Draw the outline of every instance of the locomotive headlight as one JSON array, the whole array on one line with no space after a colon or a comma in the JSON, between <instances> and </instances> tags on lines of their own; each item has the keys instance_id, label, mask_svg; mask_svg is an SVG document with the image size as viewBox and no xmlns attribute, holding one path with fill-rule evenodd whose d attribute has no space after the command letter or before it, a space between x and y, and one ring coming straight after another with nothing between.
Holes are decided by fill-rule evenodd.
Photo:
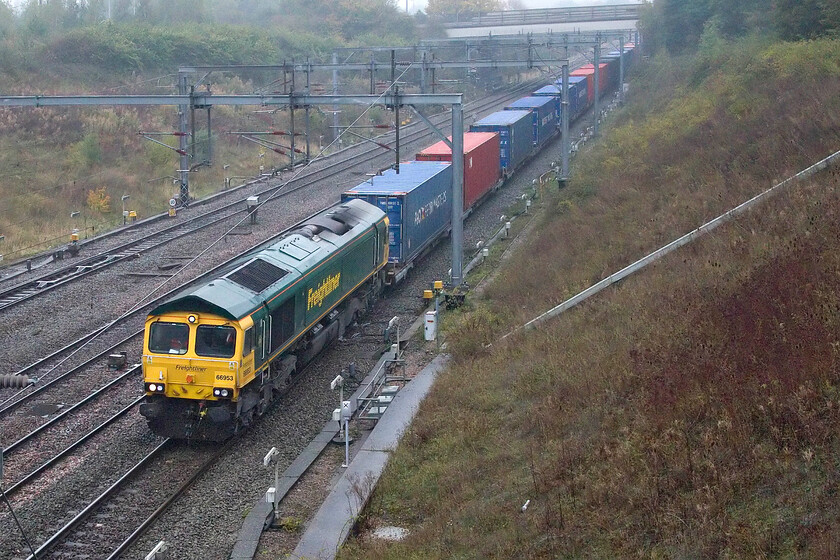
<instances>
[{"instance_id":1,"label":"locomotive headlight","mask_svg":"<svg viewBox=\"0 0 840 560\"><path fill-rule=\"evenodd\" d=\"M221 392L220 391L222 397L226 397L229 395L229 391L226 389L222 389Z\"/></svg>"},{"instance_id":2,"label":"locomotive headlight","mask_svg":"<svg viewBox=\"0 0 840 560\"><path fill-rule=\"evenodd\" d=\"M150 383L146 385L146 391L154 393L163 393L165 389L165 385L162 383Z\"/></svg>"},{"instance_id":3,"label":"locomotive headlight","mask_svg":"<svg viewBox=\"0 0 840 560\"><path fill-rule=\"evenodd\" d=\"M149 384L149 390L153 392L157 390L157 388L155 384Z\"/></svg>"},{"instance_id":4,"label":"locomotive headlight","mask_svg":"<svg viewBox=\"0 0 840 560\"><path fill-rule=\"evenodd\" d=\"M194 315L189 315L187 318L188 322L192 324L196 323L197 319L198 318Z\"/></svg>"},{"instance_id":5,"label":"locomotive headlight","mask_svg":"<svg viewBox=\"0 0 840 560\"><path fill-rule=\"evenodd\" d=\"M218 398L231 398L233 395L233 390L228 388L217 388L219 387L213 389L213 395Z\"/></svg>"}]
</instances>

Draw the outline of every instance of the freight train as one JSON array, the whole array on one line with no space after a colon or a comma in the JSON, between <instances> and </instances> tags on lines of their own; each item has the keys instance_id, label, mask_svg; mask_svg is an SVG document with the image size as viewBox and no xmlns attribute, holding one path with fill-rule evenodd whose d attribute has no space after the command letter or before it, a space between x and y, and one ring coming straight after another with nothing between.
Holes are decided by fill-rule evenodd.
<instances>
[{"instance_id":1,"label":"freight train","mask_svg":"<svg viewBox=\"0 0 840 560\"><path fill-rule=\"evenodd\" d=\"M348 201L321 212L288 230L279 240L245 254L231 262L213 281L184 291L152 310L146 320L142 363L146 398L139 408L153 432L170 438L222 441L253 422L293 378L328 343L343 334L345 327L361 314L380 291L380 272L388 260L388 219L383 211L362 201Z\"/></svg>"},{"instance_id":2,"label":"freight train","mask_svg":"<svg viewBox=\"0 0 840 560\"><path fill-rule=\"evenodd\" d=\"M343 193L339 203L316 214L284 232L275 240L236 258L209 282L187 289L152 310L146 319L142 359L145 396L140 411L155 434L179 439L223 441L250 425L328 343L343 335L345 328L370 306L385 285L397 283L431 245L446 234L450 226L452 187L451 149L442 141L419 152L414 161L400 163L399 172L388 170ZM464 207L465 215L557 134L560 115L561 86L556 82L473 124L464 139ZM568 86L570 121L582 115L593 101L592 69L582 68ZM606 60L599 83L610 84L611 72L619 73L615 59ZM633 45L625 51L626 63L632 59Z\"/></svg>"}]
</instances>

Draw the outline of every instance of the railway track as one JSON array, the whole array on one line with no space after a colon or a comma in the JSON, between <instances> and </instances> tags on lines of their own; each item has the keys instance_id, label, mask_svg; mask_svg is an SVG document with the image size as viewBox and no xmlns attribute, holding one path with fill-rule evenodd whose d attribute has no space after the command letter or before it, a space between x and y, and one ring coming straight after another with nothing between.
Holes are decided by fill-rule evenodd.
<instances>
[{"instance_id":1,"label":"railway track","mask_svg":"<svg viewBox=\"0 0 840 560\"><path fill-rule=\"evenodd\" d=\"M0 311L37 297L51 290L147 252L156 249L173 241L235 217L250 212L239 199L222 205L142 238L123 243L102 253L84 259L78 262L0 291ZM382 148L372 147L364 143L357 148L358 152L336 159L324 158L325 167L313 168L285 184L270 186L255 193L259 198L274 202L292 193L306 188L319 181L323 181L360 165L368 164L382 156ZM499 95L469 104L466 109L471 113L481 112L499 103L500 99L517 95L523 91L532 89L534 84L528 82ZM402 140L406 144L420 140L431 135L429 131L415 123L406 127L412 130L403 135ZM432 120L439 125L450 121L445 115ZM247 186L257 184L258 180L242 185Z\"/></svg>"},{"instance_id":2,"label":"railway track","mask_svg":"<svg viewBox=\"0 0 840 560\"><path fill-rule=\"evenodd\" d=\"M88 333L73 342L17 372L18 375L42 379L36 387L29 387L0 401L0 443L6 450L7 455L12 454L19 448L31 446L30 442L40 434L59 434L52 438L44 437L49 443L38 444L42 455L48 450L65 446L68 439L61 434L66 433L65 425L92 426L100 419L104 411L93 414L84 411L89 404L101 398L102 394L112 390L121 397L105 399L115 403L124 402L126 398L125 389L118 393L120 385L131 385L124 379L137 377L139 368L132 368L125 374L112 381L113 373L108 368L108 357L122 348L136 347L142 334L143 321L149 309L183 286L179 286L171 291L124 315L117 321ZM92 356L82 359L77 349L90 345ZM227 264L223 263L193 281L199 282ZM181 230L185 224L180 225L169 230ZM271 243L271 238L256 245ZM198 216L189 221L202 222ZM129 394L134 394L135 389L128 389Z\"/></svg>"},{"instance_id":3,"label":"railway track","mask_svg":"<svg viewBox=\"0 0 840 560\"><path fill-rule=\"evenodd\" d=\"M103 529L95 525L101 522L97 516L105 516L112 515L109 511L118 511L117 506L123 501L130 503L132 491L128 490L122 491L118 488L135 488L134 493L143 493L136 490L137 487L129 485L131 477L119 485L115 482L110 485L119 487L112 490L109 486L112 496L126 492L128 497L122 498L114 498L116 505L106 507L105 503L111 503L111 498L105 497L98 501L99 505L93 506L94 500L90 500L88 505L76 505L68 506L62 505L62 509L69 508L80 512L80 519L83 512L88 521L72 519L68 517L61 520L65 524L58 528L58 523L53 521L49 524L43 523L30 523L33 517L37 518L37 513L27 512L30 522L29 527L48 527L50 531L39 532L37 536L36 541L44 546L50 545L50 557L63 558L68 558L75 554L84 554L93 547L100 547L97 549L111 551L115 554L119 554L119 550L124 550L127 542L131 539L142 534L143 528L148 526L151 521L145 522L127 530L119 530ZM134 443L141 442L145 445L150 445L156 441L149 442L150 435L146 433L140 435L134 434L134 438L126 438L125 430L130 430L138 427L145 428L144 424L132 413L137 401L128 402L122 407L112 413L112 417L117 417L112 421L110 417L94 427L98 430L94 433L92 428L75 442L46 459L39 459L40 463L36 465L36 461L30 461L28 469L23 467L24 462L16 464L18 450L13 449L10 457L12 461L7 464L19 473L15 475L16 485L21 485L12 490L13 495L24 503L31 498L26 497L31 491L34 496L48 488L52 493L52 478L58 478L59 474L54 475L50 473L59 472L69 462L75 461L77 457L82 456L86 457L95 453L96 442L109 441L119 439L126 439ZM178 494L175 488L168 488L166 491L169 497L165 500L158 500L159 505L149 504L150 505L138 504L133 507L147 511L152 509L156 510L175 500ZM142 480L140 488L145 492L154 487L160 481L152 474L150 478L139 478L135 480ZM25 443L20 444L17 449L23 451L25 447L47 447L46 443L39 443L38 436L34 436ZM89 537L87 533L98 532L113 534L107 537L108 542L96 541ZM48 433L58 433L63 429L60 422L55 424L52 429L48 428L40 432L45 436L44 442L49 437ZM13 414L12 409L7 409L5 401L0 403L0 422L3 418ZM83 467L87 471L98 472L95 464L91 462ZM99 357L101 359L117 347L113 346L104 349ZM158 459L152 462L163 464L169 460L158 454ZM196 466L194 475L187 478L194 481L200 473ZM38 557L45 557L49 552L44 548L42 553L39 548ZM132 418L133 427L125 428L125 422ZM53 536L58 533L58 529L63 529L65 534L61 536ZM101 329L88 334L87 337L94 337ZM135 473L139 476L144 467L138 467ZM154 510L147 516L147 520L153 519ZM138 390L135 385L134 392L136 400ZM56 387L57 394L61 394L62 389ZM72 415L68 414L64 419L71 420ZM134 519L136 515L129 515L126 519ZM369 334L369 338L376 338L376 334ZM117 430L116 435L110 435L112 430ZM126 344L136 344L136 342L126 341ZM74 351L70 344L67 351ZM55 396L46 400L55 401ZM65 526L72 525L74 526L65 530ZM105 555L100 556L94 555L90 557L106 557ZM20 415L20 407L15 414ZM58 503L64 504L69 502L58 501ZM84 524L93 522L93 526ZM2 553L0 558L7 558ZM0 426L0 434L4 431ZM22 558L25 556L17 556L14 558ZM32 487L36 490L26 490ZM191 484L185 479L184 483ZM72 485L72 481L65 483ZM110 509L96 509L101 507ZM139 334L139 329L134 334ZM10 403L14 401L6 399ZM92 425L95 422L87 422ZM165 476L160 474L158 478ZM100 539L99 534L95 538ZM115 374L111 373L110 378ZM361 336L365 336L363 331ZM42 365L41 367L51 367ZM130 372L126 372L127 377ZM184 471L189 470L184 467ZM261 244L269 241L263 241ZM19 407L24 405L15 405ZM126 536L128 532L132 533ZM117 557L112 555L108 557ZM115 450L112 454L117 453ZM120 539L123 539L119 544Z\"/></svg>"},{"instance_id":4,"label":"railway track","mask_svg":"<svg viewBox=\"0 0 840 560\"><path fill-rule=\"evenodd\" d=\"M0 403L0 444L8 449L31 432L44 429L87 402L103 389L114 385L113 372L108 366L109 357L124 348L135 348L141 343L145 318L152 308L186 286L204 281L218 272L239 256L235 256L190 281L156 297L130 311L104 327L96 328L63 347L17 371L15 375L39 379L39 383L7 395ZM282 231L252 246L250 250L269 244L281 236ZM138 368L132 368L117 379L122 379L127 375L137 373ZM85 355L79 351L83 348L89 349ZM49 421L42 422L47 416L53 416ZM56 403L62 403L61 408L55 407Z\"/></svg>"},{"instance_id":5,"label":"railway track","mask_svg":"<svg viewBox=\"0 0 840 560\"><path fill-rule=\"evenodd\" d=\"M142 395L131 401L125 406L79 437L62 449L49 453L34 454L19 461L18 456L24 453L15 453L20 450L24 443L32 442L39 432L33 432L16 442L6 450L7 457L11 456L11 461L6 461L11 468L7 467L7 472L12 472L9 477L12 481L6 489L6 497L12 497L38 477L44 475L47 470L59 464L59 462L68 458L87 442L113 425L129 412L134 410L142 400ZM45 451L39 447L38 451Z\"/></svg>"},{"instance_id":6,"label":"railway track","mask_svg":"<svg viewBox=\"0 0 840 560\"><path fill-rule=\"evenodd\" d=\"M226 452L228 446L184 446L165 439L150 451L100 493L80 501L77 511L56 521L61 525L39 536L40 545L28 559L43 558L64 559L95 558L116 558L142 534L145 528L152 523L182 494Z\"/></svg>"}]
</instances>

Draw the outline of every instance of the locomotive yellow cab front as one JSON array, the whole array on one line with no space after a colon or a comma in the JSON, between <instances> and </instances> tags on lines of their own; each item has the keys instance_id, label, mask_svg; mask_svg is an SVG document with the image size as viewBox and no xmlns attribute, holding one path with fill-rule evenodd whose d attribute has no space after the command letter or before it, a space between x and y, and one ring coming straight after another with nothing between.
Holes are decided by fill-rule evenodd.
<instances>
[{"instance_id":1,"label":"locomotive yellow cab front","mask_svg":"<svg viewBox=\"0 0 840 560\"><path fill-rule=\"evenodd\" d=\"M146 325L143 357L144 387L147 400L141 407L141 414L151 421L160 418L182 418L185 424L196 423L206 418L221 423L227 423L235 410L235 405L243 379L242 372L253 372L253 345L247 342L252 333L240 323L215 316L204 316L193 313L174 313L149 318ZM170 410L174 403L179 403L179 411Z\"/></svg>"},{"instance_id":2,"label":"locomotive yellow cab front","mask_svg":"<svg viewBox=\"0 0 840 560\"><path fill-rule=\"evenodd\" d=\"M200 318L194 314L183 316L156 317L147 324L147 337L144 350L144 374L146 394L202 400L235 399L243 352L243 333L237 324L218 318Z\"/></svg>"}]
</instances>

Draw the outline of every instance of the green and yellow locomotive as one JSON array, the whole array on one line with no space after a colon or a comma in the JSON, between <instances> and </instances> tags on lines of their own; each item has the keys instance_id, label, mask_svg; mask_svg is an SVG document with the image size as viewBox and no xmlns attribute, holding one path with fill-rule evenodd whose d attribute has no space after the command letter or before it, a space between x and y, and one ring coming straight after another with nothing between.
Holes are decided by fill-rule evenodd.
<instances>
[{"instance_id":1,"label":"green and yellow locomotive","mask_svg":"<svg viewBox=\"0 0 840 560\"><path fill-rule=\"evenodd\" d=\"M350 200L319 213L288 230L279 240L237 258L213 280L181 293L157 307L147 316L142 360L146 398L140 409L154 433L169 437L215 441L224 440L252 422L299 371L365 309L381 288L381 271L388 261L388 219L381 209L360 200Z\"/></svg>"}]
</instances>

